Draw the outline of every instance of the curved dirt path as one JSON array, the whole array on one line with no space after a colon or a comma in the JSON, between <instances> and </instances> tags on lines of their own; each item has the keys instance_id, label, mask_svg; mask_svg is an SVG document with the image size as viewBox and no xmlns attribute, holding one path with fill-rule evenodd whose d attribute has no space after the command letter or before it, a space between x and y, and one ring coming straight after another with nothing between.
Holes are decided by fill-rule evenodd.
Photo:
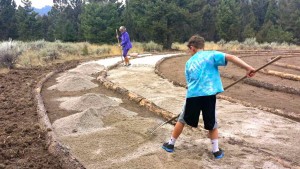
<instances>
[{"instance_id":1,"label":"curved dirt path","mask_svg":"<svg viewBox=\"0 0 300 169\"><path fill-rule=\"evenodd\" d=\"M110 96L93 91L98 85L92 75L119 61L119 58L112 58L83 64L74 69L59 75L56 82L45 90L52 90L57 93L66 92L60 97L50 98L48 102L56 103L57 107L50 107L60 113L67 111L66 115L57 115L53 119L53 128L61 141L86 168L179 168L280 168L299 168L300 150L299 145L300 123L253 108L222 100L218 100L217 106L220 129L220 145L225 151L225 157L220 160L214 160L210 152L211 147L209 141L206 137L206 133L202 128L202 121L200 120L199 129L186 128L176 144L176 149L174 153L167 153L161 149L162 143L168 139L173 128L173 125L166 124L153 135L147 134L148 131L163 121L154 116L145 115L142 109L131 111L122 106L124 99ZM129 90L146 98L162 108L169 111L176 116L180 111L184 100L185 92L184 88L174 86L167 80L161 78L153 72L155 63L163 57L169 57L173 55L156 55L132 60L132 67L118 67L108 72L107 79ZM84 64L85 69L81 69Z\"/></svg>"}]
</instances>

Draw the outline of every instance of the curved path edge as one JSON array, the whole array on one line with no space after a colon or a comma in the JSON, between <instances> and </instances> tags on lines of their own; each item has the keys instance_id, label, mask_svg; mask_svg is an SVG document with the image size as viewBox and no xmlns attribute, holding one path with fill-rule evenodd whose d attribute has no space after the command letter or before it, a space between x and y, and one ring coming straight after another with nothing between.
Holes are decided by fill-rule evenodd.
<instances>
[{"instance_id":1,"label":"curved path edge","mask_svg":"<svg viewBox=\"0 0 300 169\"><path fill-rule=\"evenodd\" d=\"M53 130L52 125L48 117L47 113L41 93L42 88L44 83L50 78L64 70L58 70L52 72L48 74L42 79L38 83L33 91L37 105L37 111L40 123L47 132L46 137L48 151L59 158L63 168L73 169L74 168L85 168L71 153L69 149L63 146L58 140ZM158 106L152 102L147 99L120 86L114 83L107 79L107 71L116 68L121 62L115 64L106 68L100 72L97 78L101 85L120 94L142 106L146 108L150 111L168 120L174 117L172 113ZM247 107L253 107L279 115L300 122L300 116L294 113L284 112L281 110L264 107L235 99L226 96L218 95L219 99L227 100L227 101L241 104ZM161 58L155 65L155 73L164 79L166 79L176 86L185 87L185 85L168 79L159 71L159 67L162 62L168 58ZM76 66L68 66L65 70L72 68ZM179 56L174 56L169 58L181 57ZM176 122L172 122L173 125Z\"/></svg>"},{"instance_id":2,"label":"curved path edge","mask_svg":"<svg viewBox=\"0 0 300 169\"><path fill-rule=\"evenodd\" d=\"M242 104L243 105L247 107L254 107L264 111L267 111L280 116L288 118L295 121L300 122L300 115L293 112L285 112L279 109L277 109L266 107L259 105L254 104L236 99L235 99L231 97L222 95L218 95L217 98L229 101L229 102ZM159 76L164 79L166 79L174 85L176 86L185 87L186 89L186 85L176 81L173 81L167 78L166 77L163 73L159 71L160 64L166 60L172 58L177 57L181 57L179 56L172 56L174 57L163 58L158 61L155 66L155 73ZM227 77L226 75L225 77Z\"/></svg>"},{"instance_id":3,"label":"curved path edge","mask_svg":"<svg viewBox=\"0 0 300 169\"><path fill-rule=\"evenodd\" d=\"M41 95L42 88L44 83L49 79L55 75L65 70L57 70L49 73L37 83L36 87L33 92L35 96L35 100L37 104L37 111L39 119L39 123L43 126L41 127L46 130L46 143L48 151L59 159L62 166L62 168L73 169L83 169L85 168L71 153L68 148L64 147L57 138L55 133L53 131L52 125L47 114L47 111L45 107L43 99ZM70 69L74 67L75 66L70 66L65 69Z\"/></svg>"},{"instance_id":4,"label":"curved path edge","mask_svg":"<svg viewBox=\"0 0 300 169\"><path fill-rule=\"evenodd\" d=\"M172 113L162 108L161 108L151 101L147 99L140 95L130 91L125 88L118 85L107 79L107 71L113 69L118 66L121 62L119 62L115 64L106 68L100 72L98 77L97 78L97 79L100 83L102 85L108 89L116 92L124 96L130 100L135 102L141 106L145 107L148 110L160 116L165 119L170 120L172 117L173 119ZM170 122L171 124L175 124L175 122Z\"/></svg>"}]
</instances>

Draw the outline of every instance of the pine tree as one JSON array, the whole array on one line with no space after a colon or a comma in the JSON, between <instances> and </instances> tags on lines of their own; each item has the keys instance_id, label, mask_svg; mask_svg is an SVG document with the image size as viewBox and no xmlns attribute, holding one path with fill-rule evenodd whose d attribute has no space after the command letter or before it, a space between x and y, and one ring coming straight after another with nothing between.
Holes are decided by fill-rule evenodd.
<instances>
[{"instance_id":1,"label":"pine tree","mask_svg":"<svg viewBox=\"0 0 300 169\"><path fill-rule=\"evenodd\" d=\"M216 23L218 34L222 40L223 39L227 41L236 40L240 39L239 38L240 32L240 23L238 17L237 18L239 12L237 8L237 4L236 4L235 0L222 0L218 8L217 19L217 23Z\"/></svg>"},{"instance_id":2,"label":"pine tree","mask_svg":"<svg viewBox=\"0 0 300 169\"><path fill-rule=\"evenodd\" d=\"M16 13L16 5L14 1L12 0L1 0L0 3L0 40L7 40L10 38L14 39L17 38L17 29L15 13Z\"/></svg>"},{"instance_id":3,"label":"pine tree","mask_svg":"<svg viewBox=\"0 0 300 169\"><path fill-rule=\"evenodd\" d=\"M37 19L36 18L38 14L35 12L34 12L32 7L31 6L31 1L29 0L22 0L24 7L20 6L18 8L16 15L17 19L18 31L19 39L22 40L26 41L39 39L42 37L38 33L40 29L41 25L38 25Z\"/></svg>"},{"instance_id":4,"label":"pine tree","mask_svg":"<svg viewBox=\"0 0 300 169\"><path fill-rule=\"evenodd\" d=\"M83 32L84 39L90 42L97 43L107 43L116 42L116 40L115 29L119 27L120 25L120 19L118 16L118 10L119 4L115 3L91 3L84 6L83 12L80 18L81 24L81 29Z\"/></svg>"}]
</instances>

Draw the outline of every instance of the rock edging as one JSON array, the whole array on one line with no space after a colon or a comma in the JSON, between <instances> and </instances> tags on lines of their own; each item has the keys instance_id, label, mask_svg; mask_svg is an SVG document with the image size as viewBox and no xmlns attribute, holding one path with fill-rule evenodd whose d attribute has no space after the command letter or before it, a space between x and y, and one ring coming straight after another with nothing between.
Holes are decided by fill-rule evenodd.
<instances>
[{"instance_id":1,"label":"rock edging","mask_svg":"<svg viewBox=\"0 0 300 169\"><path fill-rule=\"evenodd\" d=\"M44 83L50 78L57 74L58 73L62 72L64 70L58 70L48 74L38 82L34 91L33 91L35 96L35 100L37 104L37 111L39 119L40 124L42 125L41 127L46 130L46 134L47 148L50 153L59 158L61 164L63 168L72 169L83 169L85 168L71 153L68 148L67 148L60 143L57 138L55 133L53 131L52 125L47 114L47 111L45 107L43 99L41 95L42 88ZM72 67L68 67L65 69L70 69L74 67L75 66L70 66Z\"/></svg>"},{"instance_id":2,"label":"rock edging","mask_svg":"<svg viewBox=\"0 0 300 169\"><path fill-rule=\"evenodd\" d=\"M106 88L114 91L118 93L135 102L141 106L145 107L148 110L168 120L172 118L173 118L172 113L162 108L161 108L149 100L140 95L130 91L114 83L106 78L107 76L107 71L113 69L118 66L121 62L119 62L109 67L108 67L102 71L100 73L98 77L97 76L97 81L99 81L101 85L105 86ZM175 122L170 122L173 124L175 124Z\"/></svg>"}]
</instances>

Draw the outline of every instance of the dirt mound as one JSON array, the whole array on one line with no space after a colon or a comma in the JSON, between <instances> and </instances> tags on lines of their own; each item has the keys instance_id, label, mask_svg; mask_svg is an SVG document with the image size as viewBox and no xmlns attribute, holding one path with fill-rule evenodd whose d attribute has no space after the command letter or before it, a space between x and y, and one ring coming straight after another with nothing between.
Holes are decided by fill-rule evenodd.
<instances>
[{"instance_id":1,"label":"dirt mound","mask_svg":"<svg viewBox=\"0 0 300 169\"><path fill-rule=\"evenodd\" d=\"M56 120L53 124L53 127L55 131L58 136L64 136L69 135L75 133L86 133L91 132L105 128L108 123L113 123L118 121L122 121L122 119L134 116L137 114L132 112L131 112L123 108L121 108L117 106L106 106L108 107L95 109L96 108L90 108L80 113L74 114L70 116Z\"/></svg>"},{"instance_id":2,"label":"dirt mound","mask_svg":"<svg viewBox=\"0 0 300 169\"><path fill-rule=\"evenodd\" d=\"M58 84L55 85L48 88L48 90L52 90L67 91L74 91L85 90L97 87L99 86L91 81L92 78L89 76L79 73L65 73L67 74L62 74L62 76L57 79L58 83Z\"/></svg>"},{"instance_id":3,"label":"dirt mound","mask_svg":"<svg viewBox=\"0 0 300 169\"><path fill-rule=\"evenodd\" d=\"M76 72L81 73L87 75L91 75L95 73L99 72L104 69L104 66L101 65L96 63L84 63L78 66L74 69L70 70L70 72Z\"/></svg>"},{"instance_id":4,"label":"dirt mound","mask_svg":"<svg viewBox=\"0 0 300 169\"><path fill-rule=\"evenodd\" d=\"M57 101L61 101L60 108L68 110L83 111L89 108L99 108L109 106L115 106L119 105L119 102L115 101L104 95L100 94L91 93L87 93L82 96L76 97L66 97L57 99Z\"/></svg>"}]
</instances>

